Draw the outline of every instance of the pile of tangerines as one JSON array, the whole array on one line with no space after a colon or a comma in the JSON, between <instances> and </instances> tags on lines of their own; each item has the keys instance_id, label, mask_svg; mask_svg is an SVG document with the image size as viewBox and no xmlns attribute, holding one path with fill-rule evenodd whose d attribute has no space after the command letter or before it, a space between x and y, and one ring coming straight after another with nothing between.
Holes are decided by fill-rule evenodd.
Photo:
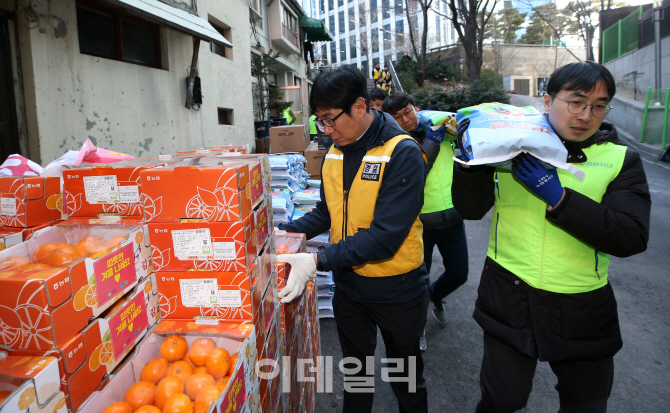
<instances>
[{"instance_id":1,"label":"pile of tangerines","mask_svg":"<svg viewBox=\"0 0 670 413\"><path fill-rule=\"evenodd\" d=\"M103 237L92 235L87 235L75 245L64 243L47 243L39 246L31 255L32 264L27 258L20 256L10 256L0 261L0 272L14 272L12 273L38 271L46 269L67 267L67 266L80 259L104 252L116 246L125 240L126 236L115 236L107 240Z\"/></svg>"},{"instance_id":2,"label":"pile of tangerines","mask_svg":"<svg viewBox=\"0 0 670 413\"><path fill-rule=\"evenodd\" d=\"M160 345L160 357L149 361L140 372L140 380L132 385L126 393L123 402L116 402L108 406L102 413L205 413L213 401L217 400L221 392L225 389L237 359L237 353L231 356L225 349L217 347L216 343L210 338L201 338L194 341L189 348L186 340L178 335L170 335Z\"/></svg>"}]
</instances>

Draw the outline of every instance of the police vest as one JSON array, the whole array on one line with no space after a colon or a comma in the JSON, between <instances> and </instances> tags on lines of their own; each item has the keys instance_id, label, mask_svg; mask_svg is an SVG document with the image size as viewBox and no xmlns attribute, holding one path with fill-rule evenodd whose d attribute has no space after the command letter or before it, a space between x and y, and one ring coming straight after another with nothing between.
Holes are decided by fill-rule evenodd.
<instances>
[{"instance_id":1,"label":"police vest","mask_svg":"<svg viewBox=\"0 0 670 413\"><path fill-rule=\"evenodd\" d=\"M373 68L373 77L376 81L379 78L382 72L382 69Z\"/></svg>"},{"instance_id":2,"label":"police vest","mask_svg":"<svg viewBox=\"0 0 670 413\"><path fill-rule=\"evenodd\" d=\"M453 178L453 162L454 150L450 141L445 140L440 145L440 149L437 157L430 171L427 176L424 192L424 204L421 212L424 214L441 211L453 208L451 189Z\"/></svg>"},{"instance_id":3,"label":"police vest","mask_svg":"<svg viewBox=\"0 0 670 413\"><path fill-rule=\"evenodd\" d=\"M382 182L385 168L397 144L403 140L412 138L406 135L399 135L386 142L384 145L373 148L366 152L349 192L343 190L343 163L344 155L341 150L332 145L325 157L322 169L323 186L331 222L330 236L331 244L336 244L341 240L367 230L374 219L376 201ZM367 262L362 265L352 267L357 274L368 277L382 277L404 274L421 266L423 262L422 224L417 216L408 235L394 256L385 260Z\"/></svg>"},{"instance_id":4,"label":"police vest","mask_svg":"<svg viewBox=\"0 0 670 413\"><path fill-rule=\"evenodd\" d=\"M528 189L509 171L497 170L494 175L495 183L495 200L488 253L489 257L533 287L557 293L580 293L594 290L607 284L610 255L598 251L546 219L546 202L538 197ZM607 142L599 145L593 145L583 150L587 157L587 162L575 166L585 172L585 179L581 181L569 172L558 168L558 176L563 187L572 189L600 204L608 186L621 171L627 147Z\"/></svg>"}]
</instances>

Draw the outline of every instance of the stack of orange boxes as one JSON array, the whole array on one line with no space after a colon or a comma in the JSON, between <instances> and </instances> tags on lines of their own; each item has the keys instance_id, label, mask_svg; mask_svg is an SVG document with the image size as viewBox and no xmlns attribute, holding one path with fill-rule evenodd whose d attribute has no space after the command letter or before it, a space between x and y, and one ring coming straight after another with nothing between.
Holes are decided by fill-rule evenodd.
<instances>
[{"instance_id":1,"label":"stack of orange boxes","mask_svg":"<svg viewBox=\"0 0 670 413\"><path fill-rule=\"evenodd\" d=\"M302 296L287 304L280 304L280 344L283 354L290 357L291 365L282 367L287 371L290 383L284 383L284 388L290 388L290 392L279 395L284 412L294 412L303 407L306 413L314 412L317 381L310 381L302 382L298 381L298 369L301 365L296 360L313 360L312 368L317 366L317 357L321 355L317 291L316 285L310 283ZM295 234L276 231L277 254L305 253L306 246L304 234ZM290 272L290 266L278 262L276 266L278 292L283 288ZM303 377L311 377L308 371L304 373Z\"/></svg>"},{"instance_id":2,"label":"stack of orange boxes","mask_svg":"<svg viewBox=\"0 0 670 413\"><path fill-rule=\"evenodd\" d=\"M18 176L5 176L0 178L0 251L20 243L29 238L34 231L52 225L57 220L61 218L62 204L62 198L60 194L60 178L56 177Z\"/></svg>"},{"instance_id":3,"label":"stack of orange boxes","mask_svg":"<svg viewBox=\"0 0 670 413\"><path fill-rule=\"evenodd\" d=\"M238 155L227 157L199 157L187 159L178 164L142 171L141 179L146 205L153 205L153 209L144 208L151 241L152 258L156 272L162 315L165 320L190 323L192 332L208 324L237 323L253 327L255 339L251 362L258 357L280 358L278 351L277 293L272 261L274 248L267 197L269 178L267 155ZM254 362L252 362L246 388L248 405L261 404L261 382L253 373Z\"/></svg>"},{"instance_id":4,"label":"stack of orange boxes","mask_svg":"<svg viewBox=\"0 0 670 413\"><path fill-rule=\"evenodd\" d=\"M69 410L77 411L88 397L127 355L159 318L158 300L144 215L139 171L159 165L158 159L141 159L110 164L74 167L63 172L63 198L60 197L59 178L45 178L44 209L51 211L57 219L64 208L71 218L39 232L31 232L27 241L0 253L0 263L4 262L5 277L0 277L0 288L5 292L6 302L11 304L2 317L6 324L1 336L3 343L13 350L12 355L51 355L58 359L61 386ZM26 201L25 218L31 218L30 202ZM26 200L35 198L27 192Z\"/></svg>"}]
</instances>

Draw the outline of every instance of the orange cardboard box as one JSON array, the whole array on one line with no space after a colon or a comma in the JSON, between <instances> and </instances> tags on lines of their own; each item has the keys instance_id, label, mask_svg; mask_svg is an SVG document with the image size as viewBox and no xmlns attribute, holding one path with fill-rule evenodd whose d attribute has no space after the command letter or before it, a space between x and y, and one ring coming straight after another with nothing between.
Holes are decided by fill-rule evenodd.
<instances>
[{"instance_id":1,"label":"orange cardboard box","mask_svg":"<svg viewBox=\"0 0 670 413\"><path fill-rule=\"evenodd\" d=\"M54 357L39 357L17 356L0 357L0 370L2 374L0 378L0 391L7 391L11 392L0 404L0 412L5 413L29 412L42 413L66 413L67 409L63 393L58 391L58 382L59 378L58 363ZM7 353L0 353L4 356Z\"/></svg>"},{"instance_id":2,"label":"orange cardboard box","mask_svg":"<svg viewBox=\"0 0 670 413\"><path fill-rule=\"evenodd\" d=\"M0 251L13 246L22 243L24 240L24 236L22 228L0 227Z\"/></svg>"},{"instance_id":3,"label":"orange cardboard box","mask_svg":"<svg viewBox=\"0 0 670 413\"><path fill-rule=\"evenodd\" d=\"M156 271L184 271L198 269L205 269L222 272L230 272L247 271L264 247L258 242L267 240L267 207L260 211L245 217L242 221L230 222L205 222L201 220L186 220L174 223L152 223L148 224L151 243L153 264ZM262 223L260 227L256 227L257 220Z\"/></svg>"},{"instance_id":4,"label":"orange cardboard box","mask_svg":"<svg viewBox=\"0 0 670 413\"><path fill-rule=\"evenodd\" d=\"M145 227L134 222L96 225L75 224L71 221L39 232L30 240L0 252L0 290L3 298L0 307L0 316L3 322L0 326L0 342L10 348L46 350L55 349L63 345L88 324L90 318L98 316L134 287L138 280L149 274L149 247L143 242L146 238ZM101 251L89 256L77 255L76 245L85 240L97 239L107 243ZM51 247L54 253L47 255Z\"/></svg>"},{"instance_id":5,"label":"orange cardboard box","mask_svg":"<svg viewBox=\"0 0 670 413\"><path fill-rule=\"evenodd\" d=\"M177 165L146 170L140 174L144 197L145 218L147 222L178 222L183 219L201 219L211 222L226 222L243 220L251 211L251 186L247 185L249 181L249 166L245 164L234 166L222 166L222 158L205 157L189 159Z\"/></svg>"},{"instance_id":6,"label":"orange cardboard box","mask_svg":"<svg viewBox=\"0 0 670 413\"><path fill-rule=\"evenodd\" d=\"M60 179L56 177L33 177L9 176L0 178L0 225L10 227L31 227L54 221L61 218L62 202L60 194Z\"/></svg>"},{"instance_id":7,"label":"orange cardboard box","mask_svg":"<svg viewBox=\"0 0 670 413\"><path fill-rule=\"evenodd\" d=\"M197 339L202 338L212 339L217 347L226 349L231 355L235 354L239 355L227 386L219 396L217 400L212 403L207 412L248 412L247 389L252 388L248 377L252 377L257 357L255 349L255 334L253 326L235 322L218 324L214 326L206 325L198 325L191 321L179 320L163 321L140 342L123 364L119 366L109 381L98 389L79 410L88 413L99 413L110 404L123 400L125 394L132 384L139 381L141 369L151 360L160 357L159 348L164 339L169 335L178 334L185 338L189 346Z\"/></svg>"},{"instance_id":8,"label":"orange cardboard box","mask_svg":"<svg viewBox=\"0 0 670 413\"><path fill-rule=\"evenodd\" d=\"M57 357L59 365L61 390L65 395L68 408L75 412L81 405L100 385L104 377L112 372L132 349L143 337L150 327L156 323L159 317L155 274L144 279L129 293L113 307L106 311L101 318L96 319L64 345L55 350L19 350L13 351L11 355L45 355Z\"/></svg>"},{"instance_id":9,"label":"orange cardboard box","mask_svg":"<svg viewBox=\"0 0 670 413\"><path fill-rule=\"evenodd\" d=\"M98 217L100 214L143 217L143 193L140 175L141 171L163 165L178 163L179 160L164 161L156 158L145 158L111 163L113 164L80 166L63 171L63 187L66 209L69 217Z\"/></svg>"},{"instance_id":10,"label":"orange cardboard box","mask_svg":"<svg viewBox=\"0 0 670 413\"><path fill-rule=\"evenodd\" d=\"M192 320L196 317L207 316L213 316L219 319L237 319L252 320L260 310L263 301L252 297L262 280L270 280L272 269L271 254L265 249L247 271L233 272L199 271L167 272L157 272L156 276L161 305L161 314L164 319L187 319Z\"/></svg>"}]
</instances>

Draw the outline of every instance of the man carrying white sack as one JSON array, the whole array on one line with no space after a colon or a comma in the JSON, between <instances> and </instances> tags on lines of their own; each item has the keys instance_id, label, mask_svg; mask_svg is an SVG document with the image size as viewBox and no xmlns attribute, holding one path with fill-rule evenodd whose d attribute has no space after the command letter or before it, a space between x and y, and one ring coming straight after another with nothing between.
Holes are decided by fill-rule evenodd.
<instances>
[{"instance_id":1,"label":"man carrying white sack","mask_svg":"<svg viewBox=\"0 0 670 413\"><path fill-rule=\"evenodd\" d=\"M561 413L605 413L614 375L613 357L622 346L615 298L608 277L609 256L627 257L644 251L647 245L651 200L640 155L619 142L615 127L603 121L615 92L615 82L606 67L593 62L568 64L556 70L549 80L544 102L547 119L568 150L568 161L586 173L583 182L565 170L548 170L532 156L523 154L515 158L513 171L481 166L461 166L455 171L452 202L465 219L482 219L494 205L488 252L480 282L474 317L484 331L484 354L480 374L481 399L475 412L513 412L525 406L530 393L537 361L547 361L556 376ZM468 128L461 127L459 135Z\"/></svg>"},{"instance_id":2,"label":"man carrying white sack","mask_svg":"<svg viewBox=\"0 0 670 413\"><path fill-rule=\"evenodd\" d=\"M315 208L296 221L281 225L279 229L306 234L309 239L330 229L331 245L319 249L318 254L279 255L277 259L291 264L287 287L278 294L284 304L303 292L305 283L316 269L333 272L335 287L333 309L345 367L343 413L370 412L373 404L374 388L374 360L378 327L385 342L387 360L381 364L382 378L390 384L397 398L400 412L415 413L427 412L427 394L419 343L428 305L428 277L423 260L422 226L419 216L423 204L426 163L418 144L400 128L390 115L370 109L370 102L364 75L350 65L319 74L313 85L310 97L311 110L319 117L315 122L321 131L331 136L333 142L323 161L320 199Z\"/></svg>"}]
</instances>

